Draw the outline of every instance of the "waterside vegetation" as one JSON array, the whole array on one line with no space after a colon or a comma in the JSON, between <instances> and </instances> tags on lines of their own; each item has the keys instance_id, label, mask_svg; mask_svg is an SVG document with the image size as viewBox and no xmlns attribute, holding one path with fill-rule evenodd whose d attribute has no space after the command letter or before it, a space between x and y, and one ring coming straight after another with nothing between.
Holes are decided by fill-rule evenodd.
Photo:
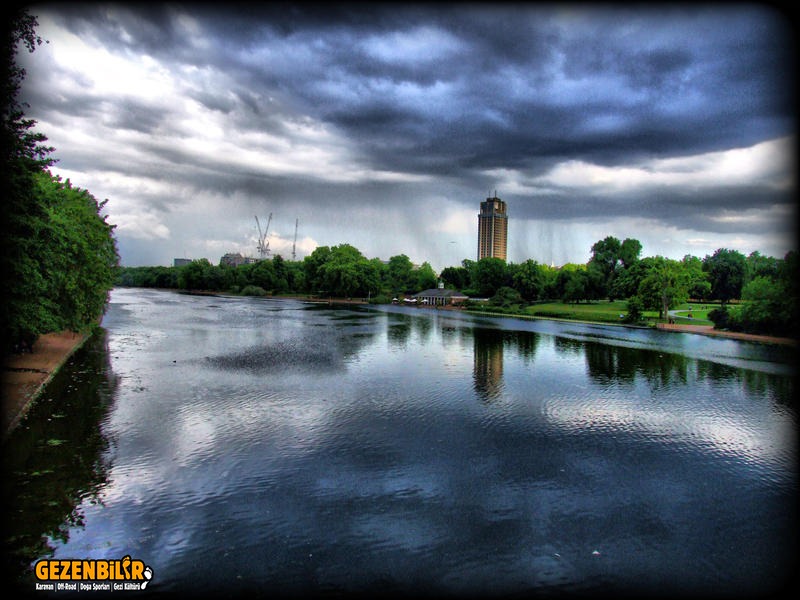
<instances>
[{"instance_id":1,"label":"waterside vegetation","mask_svg":"<svg viewBox=\"0 0 800 600\"><path fill-rule=\"evenodd\" d=\"M26 119L18 95L25 73L15 62L18 46L32 52L44 41L34 32L38 21L23 10L12 14L4 30L1 65L6 84L3 88L0 121L2 143L1 176L4 211L4 229L0 238L0 259L3 282L7 283L0 311L0 330L3 352L31 350L36 339L42 334L67 330L78 332L91 329L103 314L119 260L112 226L101 213L106 202L99 202L86 190L75 187L50 173L49 169L55 162L50 156L54 149L45 145L47 137L34 131L35 121Z\"/></svg>"},{"instance_id":2,"label":"waterside vegetation","mask_svg":"<svg viewBox=\"0 0 800 600\"><path fill-rule=\"evenodd\" d=\"M214 265L204 258L179 267L120 267L115 284L121 286L164 288L259 296L302 296L310 298L356 298L373 303L387 303L442 284L469 297L461 308L506 315L642 325L668 321L679 324L710 325L727 330L798 338L798 263L796 250L779 259L752 252L748 257L737 251L723 248L703 258L687 255L681 261L658 256L640 258L641 243L631 237L622 241L610 236L592 245L590 261L583 264L569 263L557 268L529 259L521 263L511 263L495 258L462 261L460 266L447 267L437 275L428 263L415 267L406 255L393 256L387 261L366 258L356 247L347 244L319 247L301 261L286 261L280 256L239 266Z\"/></svg>"}]
</instances>

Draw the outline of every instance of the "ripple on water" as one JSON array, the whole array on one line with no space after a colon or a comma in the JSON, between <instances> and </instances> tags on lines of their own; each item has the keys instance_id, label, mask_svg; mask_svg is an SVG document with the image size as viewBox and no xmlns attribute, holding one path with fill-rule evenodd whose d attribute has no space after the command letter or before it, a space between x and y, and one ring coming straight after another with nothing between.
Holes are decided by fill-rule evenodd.
<instances>
[{"instance_id":1,"label":"ripple on water","mask_svg":"<svg viewBox=\"0 0 800 600\"><path fill-rule=\"evenodd\" d=\"M569 592L596 585L604 575L616 582L691 580L702 570L712 580L763 582L789 519L781 503L794 489L794 408L775 407L790 393L766 377L754 380L735 367L681 360L658 360L651 350L661 338L639 330L630 345L619 339L587 340L594 329L554 342L563 326L549 322L532 347L514 336L475 336L479 321L459 315L470 326L440 335L426 315L384 321L329 309L293 310L289 320L280 303L212 301L192 299L198 310L163 310L149 302L126 314L110 337L115 364L124 378L108 428L114 437L104 506L87 511L85 526L75 527L63 552L75 554L83 538L93 550L113 536L115 554L132 539L159 568L164 585L176 589L200 581L222 587L240 577L291 592L325 585L344 590L381 581L407 591L418 581L453 594L510 594L536 590ZM164 359L151 351L156 347L191 358L172 371L156 365ZM196 312L219 319L201 324L191 350L183 349ZM164 339L140 337L144 326L131 328L131 318L153 323L153 329L170 332Z\"/></svg>"},{"instance_id":2,"label":"ripple on water","mask_svg":"<svg viewBox=\"0 0 800 600\"><path fill-rule=\"evenodd\" d=\"M258 346L228 354L205 358L204 361L211 366L219 369L248 371L256 373L265 373L289 370L317 373L343 370L344 366L343 356L338 350L336 344L327 343L315 338L282 340L267 346Z\"/></svg>"}]
</instances>

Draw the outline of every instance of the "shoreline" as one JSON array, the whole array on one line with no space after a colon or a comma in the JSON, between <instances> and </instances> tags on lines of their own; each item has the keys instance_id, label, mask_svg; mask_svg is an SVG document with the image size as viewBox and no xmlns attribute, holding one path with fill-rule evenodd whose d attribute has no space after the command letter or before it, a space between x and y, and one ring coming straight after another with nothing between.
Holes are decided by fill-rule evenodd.
<instances>
[{"instance_id":1,"label":"shoreline","mask_svg":"<svg viewBox=\"0 0 800 600\"><path fill-rule=\"evenodd\" d=\"M657 323L654 327L650 325L638 325L598 321L562 318L520 314L506 314L448 306L435 307L431 306L414 306L407 308L461 311L467 313L493 317L516 318L524 320L548 320L562 322L572 322L619 327L653 329L682 333L689 333L759 343L796 347L800 344L799 339L714 329L713 325L700 325ZM365 299L329 298L291 295L281 296L257 296L256 297L275 300L294 300L316 304L343 305L370 305ZM181 293L186 293L198 295L210 295L230 297L246 297L218 292L175 290Z\"/></svg>"},{"instance_id":2,"label":"shoreline","mask_svg":"<svg viewBox=\"0 0 800 600\"><path fill-rule=\"evenodd\" d=\"M656 329L662 331L681 333L690 333L712 337L717 337L759 343L796 347L800 344L797 339L782 337L714 329L713 325L700 325L678 324L658 323L653 327L649 325L636 325L608 322L538 316L534 315L524 315L504 314L484 311L465 309L457 309L446 307L435 307L438 310L462 310L466 313L490 317L511 318L526 320L547 320L568 323L570 322L615 327L646 329ZM423 307L429 310L433 307Z\"/></svg>"},{"instance_id":3,"label":"shoreline","mask_svg":"<svg viewBox=\"0 0 800 600\"><path fill-rule=\"evenodd\" d=\"M92 333L79 333L66 331L39 336L33 347L33 352L29 353L7 355L3 367L2 392L2 436L5 440L23 419L50 381L69 359L90 337Z\"/></svg>"},{"instance_id":4,"label":"shoreline","mask_svg":"<svg viewBox=\"0 0 800 600\"><path fill-rule=\"evenodd\" d=\"M683 333L692 333L714 337L721 337L743 341L780 345L795 347L798 346L798 340L792 338L788 338L758 334L752 334L748 333L714 329L713 326L706 326L660 323L656 326L658 330L669 331L673 331Z\"/></svg>"}]
</instances>

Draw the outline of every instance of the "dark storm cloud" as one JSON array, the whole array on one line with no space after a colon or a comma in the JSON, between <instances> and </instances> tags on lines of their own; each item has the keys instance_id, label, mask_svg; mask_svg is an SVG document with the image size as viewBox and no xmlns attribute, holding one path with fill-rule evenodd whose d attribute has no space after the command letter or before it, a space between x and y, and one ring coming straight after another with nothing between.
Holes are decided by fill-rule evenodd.
<instances>
[{"instance_id":1,"label":"dark storm cloud","mask_svg":"<svg viewBox=\"0 0 800 600\"><path fill-rule=\"evenodd\" d=\"M434 196L474 210L482 196L497 185L518 219L590 221L627 217L657 220L665 226L721 233L756 233L765 223L778 226L775 215L749 220L719 219L720 212L768 211L794 203L794 185L780 168L750 182L680 182L680 171L670 169L675 181L644 176L659 169L657 161L719 153L793 137L795 130L793 30L782 14L762 5L662 5L633 7L556 4L363 4L323 6L265 3L221 4L53 4L52 20L87 44L135 64L156 64L174 87L146 97L109 94L101 98L91 89L90 65L68 65L60 72L62 91L53 94L51 81L25 91L41 122L102 124L121 137L120 146L92 154L83 147L66 148L62 165L72 170L102 171L166 182L186 191L183 195L158 197L155 187L135 192L162 213L206 194L238 198L247 211L264 197L327 214L339 203L366 210L375 203L416 212ZM645 182L640 186L590 186L584 181L553 180L552 171L567 162L610 169L604 176L624 178L613 169L634 169ZM193 139L211 125L221 128L227 146L213 150L208 138Z\"/></svg>"},{"instance_id":2,"label":"dark storm cloud","mask_svg":"<svg viewBox=\"0 0 800 600\"><path fill-rule=\"evenodd\" d=\"M139 102L128 99L117 103L117 109L108 113L107 126L114 128L136 131L147 134L155 133L163 123L168 122L169 114L162 106L151 103Z\"/></svg>"},{"instance_id":3,"label":"dark storm cloud","mask_svg":"<svg viewBox=\"0 0 800 600\"><path fill-rule=\"evenodd\" d=\"M258 95L286 96L359 142L371 167L438 174L446 162L455 175L472 169L505 166L542 169L556 157L579 158L606 165L621 164L633 156L683 155L746 145L784 134L795 113L791 86L785 85L786 74L793 72L785 30L778 17L762 10L600 9L577 13L574 8L509 6L341 6L329 8L281 6L122 5L109 12L90 6L76 8L66 22L75 32L169 61L215 66L241 76L240 84L251 88L234 99L218 91L200 90L193 96L210 108L230 113L242 102L255 114L264 108ZM196 18L210 43L199 47L178 24L184 13ZM433 52L445 45L443 56L403 55L403 35L429 45ZM414 149L414 159L405 160L408 149Z\"/></svg>"},{"instance_id":4,"label":"dark storm cloud","mask_svg":"<svg viewBox=\"0 0 800 600\"><path fill-rule=\"evenodd\" d=\"M649 217L684 228L726 234L738 232L756 234L778 230L785 232L790 231L795 224L785 219L764 221L758 220L736 222L718 219L724 213L745 215L747 211L767 210L771 207L785 202L784 194L776 191L769 192L758 186L738 187L722 185L705 193L703 206L698 205L695 194L676 192L670 189L652 189L646 196L626 194L611 196L586 192L581 194L543 193L531 199L518 201L514 206L514 216L523 219L558 219L568 215L576 217L587 212L600 216L605 220L623 217Z\"/></svg>"}]
</instances>

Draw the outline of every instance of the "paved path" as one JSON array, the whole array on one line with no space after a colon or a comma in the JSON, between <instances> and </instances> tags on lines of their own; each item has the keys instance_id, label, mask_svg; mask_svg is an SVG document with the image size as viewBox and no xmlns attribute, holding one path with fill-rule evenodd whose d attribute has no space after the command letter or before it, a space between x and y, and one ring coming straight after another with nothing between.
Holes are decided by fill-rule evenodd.
<instances>
[{"instance_id":1,"label":"paved path","mask_svg":"<svg viewBox=\"0 0 800 600\"><path fill-rule=\"evenodd\" d=\"M8 435L24 416L31 404L57 371L82 344L88 339L88 335L69 332L47 334L39 337L33 347L33 352L10 356L3 367L2 378L2 436Z\"/></svg>"},{"instance_id":2,"label":"paved path","mask_svg":"<svg viewBox=\"0 0 800 600\"><path fill-rule=\"evenodd\" d=\"M658 323L657 328L663 330L702 334L717 337L723 337L745 341L749 341L794 346L798 346L798 341L794 339L771 336L716 330L711 326L674 324Z\"/></svg>"}]
</instances>

